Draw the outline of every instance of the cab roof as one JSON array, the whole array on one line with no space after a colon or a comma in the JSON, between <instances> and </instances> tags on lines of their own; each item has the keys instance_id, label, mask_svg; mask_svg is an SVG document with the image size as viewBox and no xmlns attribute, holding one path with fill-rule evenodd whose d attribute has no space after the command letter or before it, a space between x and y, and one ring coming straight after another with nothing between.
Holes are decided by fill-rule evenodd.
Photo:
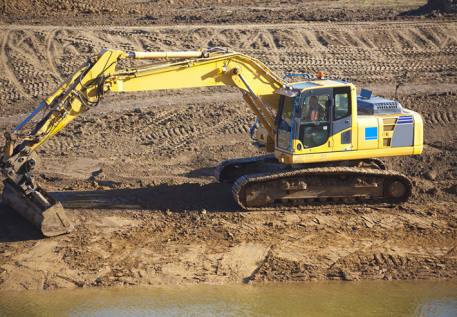
<instances>
[{"instance_id":1,"label":"cab roof","mask_svg":"<svg viewBox=\"0 0 457 317\"><path fill-rule=\"evenodd\" d=\"M323 79L321 80L307 81L301 82L297 82L288 84L288 86L290 86L294 89L305 90L303 89L322 87L335 87L348 86L348 83L344 81L335 80Z\"/></svg>"},{"instance_id":2,"label":"cab roof","mask_svg":"<svg viewBox=\"0 0 457 317\"><path fill-rule=\"evenodd\" d=\"M295 96L306 90L317 88L330 88L343 87L347 87L351 85L350 83L344 81L336 80L323 79L321 80L305 81L301 82L289 83L286 86L279 89L277 91L278 94L285 95L291 97Z\"/></svg>"}]
</instances>

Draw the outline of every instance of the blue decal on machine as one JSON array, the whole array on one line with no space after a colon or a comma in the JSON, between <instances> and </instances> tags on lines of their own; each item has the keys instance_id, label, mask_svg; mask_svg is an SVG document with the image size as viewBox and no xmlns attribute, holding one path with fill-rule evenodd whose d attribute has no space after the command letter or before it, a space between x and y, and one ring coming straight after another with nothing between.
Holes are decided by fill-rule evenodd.
<instances>
[{"instance_id":1,"label":"blue decal on machine","mask_svg":"<svg viewBox=\"0 0 457 317\"><path fill-rule=\"evenodd\" d=\"M376 127L368 127L366 128L365 129L365 140L377 140L378 138L378 128Z\"/></svg>"},{"instance_id":2,"label":"blue decal on machine","mask_svg":"<svg viewBox=\"0 0 457 317\"><path fill-rule=\"evenodd\" d=\"M402 116L398 117L396 124L397 123L398 124L412 124L413 122L413 117L411 116Z\"/></svg>"}]
</instances>

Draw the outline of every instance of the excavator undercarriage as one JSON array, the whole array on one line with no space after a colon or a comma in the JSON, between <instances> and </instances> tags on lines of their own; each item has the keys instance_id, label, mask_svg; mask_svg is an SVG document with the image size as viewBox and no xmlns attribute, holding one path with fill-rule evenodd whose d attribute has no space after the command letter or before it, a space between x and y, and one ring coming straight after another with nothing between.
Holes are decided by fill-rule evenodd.
<instances>
[{"instance_id":1,"label":"excavator undercarriage","mask_svg":"<svg viewBox=\"0 0 457 317\"><path fill-rule=\"evenodd\" d=\"M233 183L232 191L234 199L244 209L248 210L288 208L314 203L351 202L359 203L368 202L382 202L397 203L405 201L409 198L412 192L412 183L406 176L394 171L388 171L383 161L378 159L371 159L335 162L319 163L295 166L286 166L278 162L272 154L258 157L228 160L221 163L215 170L215 177L220 182Z\"/></svg>"},{"instance_id":2,"label":"excavator undercarriage","mask_svg":"<svg viewBox=\"0 0 457 317\"><path fill-rule=\"evenodd\" d=\"M317 202L342 202L346 203L355 202L382 202L399 203L407 200L411 194L412 186L410 180L404 175L391 171L345 167L327 167L325 168L315 168L303 169L287 172L256 174L241 176L234 184L232 190L234 199L245 209L268 209L304 205Z\"/></svg>"}]
</instances>

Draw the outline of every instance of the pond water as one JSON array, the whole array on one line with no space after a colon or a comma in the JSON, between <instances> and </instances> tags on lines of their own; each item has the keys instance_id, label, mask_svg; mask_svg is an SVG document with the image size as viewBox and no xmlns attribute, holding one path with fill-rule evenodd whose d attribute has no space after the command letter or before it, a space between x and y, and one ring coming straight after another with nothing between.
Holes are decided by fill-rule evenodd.
<instances>
[{"instance_id":1,"label":"pond water","mask_svg":"<svg viewBox=\"0 0 457 317\"><path fill-rule=\"evenodd\" d=\"M211 286L207 285L146 288L78 289L73 290L0 292L0 316L311 316L380 316L457 317L457 281L439 282L422 281L418 282L392 281L361 281L359 282L313 282L297 284L271 284L256 286L249 285Z\"/></svg>"}]
</instances>

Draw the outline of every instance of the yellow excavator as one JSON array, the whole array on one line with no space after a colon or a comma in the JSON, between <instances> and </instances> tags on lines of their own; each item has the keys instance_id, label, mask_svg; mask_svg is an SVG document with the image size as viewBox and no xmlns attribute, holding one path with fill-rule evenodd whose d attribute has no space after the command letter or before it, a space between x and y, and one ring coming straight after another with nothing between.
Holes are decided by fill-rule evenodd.
<instances>
[{"instance_id":1,"label":"yellow excavator","mask_svg":"<svg viewBox=\"0 0 457 317\"><path fill-rule=\"evenodd\" d=\"M33 175L36 151L39 147L82 113L95 107L107 92L130 92L217 86L232 86L238 88L247 104L256 116L258 129L252 132L257 141L264 146L266 154L261 156L228 160L221 163L215 170L217 181L233 183L233 197L243 209L275 209L324 201L401 202L407 200L412 190L411 181L404 174L387 170L380 157L421 154L423 147L423 120L419 114L402 107L399 102L375 96L365 88L358 96L354 85L345 81L325 79L322 73L315 78L292 83L277 76L259 60L243 54L220 48L211 48L206 50L188 51L128 52L117 50L104 50L84 65L10 132L5 134L6 141L0 161L0 167L4 180L3 202L37 226L46 237L69 233L73 228L60 202L56 201L35 182ZM122 67L122 60L156 60L136 67Z\"/></svg>"}]
</instances>

